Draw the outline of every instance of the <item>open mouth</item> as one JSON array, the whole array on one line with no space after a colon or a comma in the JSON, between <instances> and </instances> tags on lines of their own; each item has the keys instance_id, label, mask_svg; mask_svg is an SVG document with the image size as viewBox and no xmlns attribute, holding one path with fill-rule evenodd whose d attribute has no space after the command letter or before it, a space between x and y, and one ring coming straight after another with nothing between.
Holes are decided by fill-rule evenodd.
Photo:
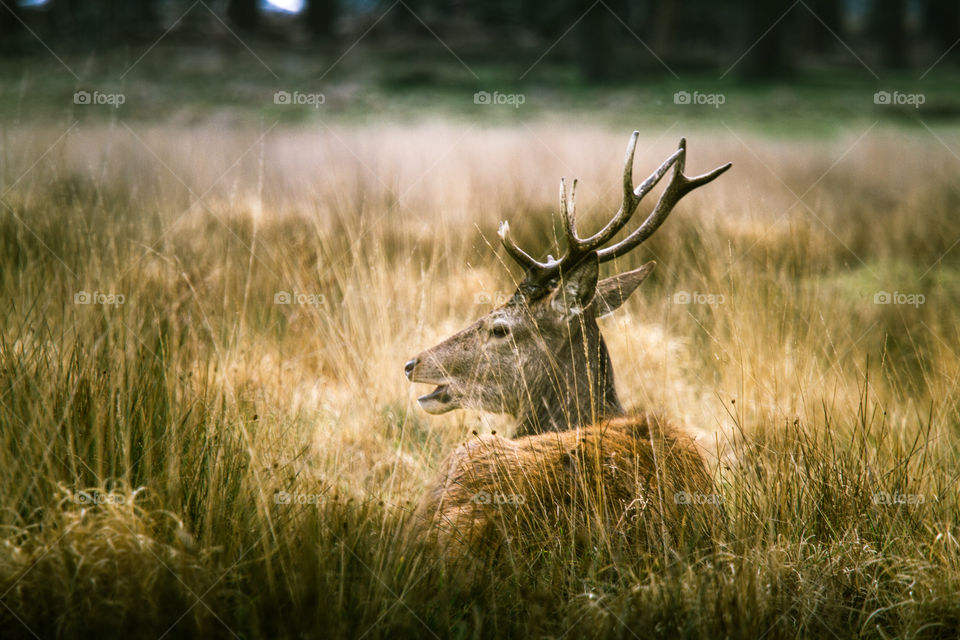
<instances>
[{"instance_id":1,"label":"open mouth","mask_svg":"<svg viewBox=\"0 0 960 640\"><path fill-rule=\"evenodd\" d=\"M419 397L418 402L422 404L426 402L433 403L431 402L447 403L451 401L452 397L449 392L447 385L439 385L430 393Z\"/></svg>"},{"instance_id":2,"label":"open mouth","mask_svg":"<svg viewBox=\"0 0 960 640\"><path fill-rule=\"evenodd\" d=\"M441 414L457 408L457 403L454 396L450 391L448 384L440 384L431 392L418 398L418 403L422 409L428 413L435 414Z\"/></svg>"}]
</instances>

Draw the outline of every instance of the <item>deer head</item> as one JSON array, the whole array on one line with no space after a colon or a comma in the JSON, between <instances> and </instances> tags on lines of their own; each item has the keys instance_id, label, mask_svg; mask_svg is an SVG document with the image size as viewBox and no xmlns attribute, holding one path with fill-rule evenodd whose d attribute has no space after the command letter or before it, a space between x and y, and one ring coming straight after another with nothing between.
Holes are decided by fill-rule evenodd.
<instances>
[{"instance_id":1,"label":"deer head","mask_svg":"<svg viewBox=\"0 0 960 640\"><path fill-rule=\"evenodd\" d=\"M612 364L595 318L616 310L651 272L655 263L649 262L638 269L599 280L599 265L623 255L645 241L660 227L682 196L716 178L731 167L729 163L701 176L691 178L684 175L686 144L682 138L678 149L638 186L633 187L632 168L639 132L634 131L627 147L623 177L623 199L619 210L601 230L586 239L577 234L575 216L575 179L568 194L563 179L560 185L560 206L567 246L561 258L534 259L511 240L508 222L500 224L499 235L508 254L524 268L524 276L510 300L473 324L407 362L404 369L409 381L436 385L435 389L417 400L428 413L440 414L460 407L514 415L519 421L517 436L550 431L561 431L624 413L614 386ZM649 217L623 240L605 247L628 223L641 201L672 168L670 179Z\"/></svg>"}]
</instances>

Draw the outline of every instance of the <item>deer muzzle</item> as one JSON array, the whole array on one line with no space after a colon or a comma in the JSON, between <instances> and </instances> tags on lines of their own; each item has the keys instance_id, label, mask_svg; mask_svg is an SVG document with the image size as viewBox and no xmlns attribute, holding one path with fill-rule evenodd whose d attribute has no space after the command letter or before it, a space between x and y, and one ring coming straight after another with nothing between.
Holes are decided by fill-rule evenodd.
<instances>
[{"instance_id":1,"label":"deer muzzle","mask_svg":"<svg viewBox=\"0 0 960 640\"><path fill-rule=\"evenodd\" d=\"M424 374L422 370L420 358L415 358L405 363L404 370L407 379L414 383L437 384L436 388L431 392L421 396L417 399L422 409L433 414L444 413L458 407L454 403L454 398L450 391L449 383Z\"/></svg>"}]
</instances>

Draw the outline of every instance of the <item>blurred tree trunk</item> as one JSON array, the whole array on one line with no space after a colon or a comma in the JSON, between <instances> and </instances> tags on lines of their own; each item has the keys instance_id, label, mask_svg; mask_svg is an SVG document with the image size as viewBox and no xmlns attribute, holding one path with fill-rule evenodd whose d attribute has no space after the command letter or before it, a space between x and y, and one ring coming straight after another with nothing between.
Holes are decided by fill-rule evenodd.
<instances>
[{"instance_id":1,"label":"blurred tree trunk","mask_svg":"<svg viewBox=\"0 0 960 640\"><path fill-rule=\"evenodd\" d=\"M960 44L957 44L960 39L960 3L955 0L925 0L923 10L924 32L932 38L935 50L934 61L949 50L949 54L943 60L960 61Z\"/></svg>"},{"instance_id":2,"label":"blurred tree trunk","mask_svg":"<svg viewBox=\"0 0 960 640\"><path fill-rule=\"evenodd\" d=\"M256 0L231 0L227 10L227 15L232 24L241 30L254 31L260 26L260 15Z\"/></svg>"},{"instance_id":3,"label":"blurred tree trunk","mask_svg":"<svg viewBox=\"0 0 960 640\"><path fill-rule=\"evenodd\" d=\"M581 75L586 82L603 82L609 78L612 65L612 54L613 18L605 6L587 0L574 3L581 16L583 11L587 11L580 23L575 29L577 33L577 61Z\"/></svg>"},{"instance_id":4,"label":"blurred tree trunk","mask_svg":"<svg viewBox=\"0 0 960 640\"><path fill-rule=\"evenodd\" d=\"M547 39L553 38L555 40L563 30L569 26L569 22L565 22L568 18L568 11L563 2L558 2L551 0L525 0L520 7L520 18L524 25L540 36Z\"/></svg>"},{"instance_id":5,"label":"blurred tree trunk","mask_svg":"<svg viewBox=\"0 0 960 640\"><path fill-rule=\"evenodd\" d=\"M308 0L306 10L306 22L311 34L318 36L328 36L332 34L334 25L340 14L340 8L338 0Z\"/></svg>"},{"instance_id":6,"label":"blurred tree trunk","mask_svg":"<svg viewBox=\"0 0 960 640\"><path fill-rule=\"evenodd\" d=\"M472 11L478 18L482 24L489 26L502 26L509 22L513 12L514 3L497 0L486 0L476 1L472 3Z\"/></svg>"},{"instance_id":7,"label":"blurred tree trunk","mask_svg":"<svg viewBox=\"0 0 960 640\"><path fill-rule=\"evenodd\" d=\"M386 5L388 7L392 7L389 11L387 20L390 27L382 31L377 29L370 33L376 37L384 32L409 34L427 32L417 17L427 14L432 3L425 0L404 0L404 4Z\"/></svg>"},{"instance_id":8,"label":"blurred tree trunk","mask_svg":"<svg viewBox=\"0 0 960 640\"><path fill-rule=\"evenodd\" d=\"M807 0L807 5L810 11L805 12L808 24L808 35L806 39L812 50L823 53L838 44L835 35L842 37L843 25L843 3L836 0Z\"/></svg>"},{"instance_id":9,"label":"blurred tree trunk","mask_svg":"<svg viewBox=\"0 0 960 640\"><path fill-rule=\"evenodd\" d=\"M673 26L676 13L677 4L676 0L665 0L654 5L654 50L665 56L668 48L674 40Z\"/></svg>"},{"instance_id":10,"label":"blurred tree trunk","mask_svg":"<svg viewBox=\"0 0 960 640\"><path fill-rule=\"evenodd\" d=\"M7 1L4 6L0 6L0 52L5 53L14 53L20 50L21 42L21 37L25 30L21 21L21 10L15 2Z\"/></svg>"},{"instance_id":11,"label":"blurred tree trunk","mask_svg":"<svg viewBox=\"0 0 960 640\"><path fill-rule=\"evenodd\" d=\"M874 0L871 13L873 27L881 48L881 56L882 62L885 66L895 68L904 67L907 61L906 40L906 0Z\"/></svg>"},{"instance_id":12,"label":"blurred tree trunk","mask_svg":"<svg viewBox=\"0 0 960 640\"><path fill-rule=\"evenodd\" d=\"M54 30L58 38L65 39L71 39L80 29L80 8L81 0L55 0L52 5L51 18Z\"/></svg>"},{"instance_id":13,"label":"blurred tree trunk","mask_svg":"<svg viewBox=\"0 0 960 640\"><path fill-rule=\"evenodd\" d=\"M795 17L796 7L791 8L792 3L785 0L745 0L740 3L746 14L748 26L743 51L749 50L742 62L744 74L752 78L767 79L787 75L791 69L786 50L785 36L791 22ZM790 14L785 16L789 9Z\"/></svg>"},{"instance_id":14,"label":"blurred tree trunk","mask_svg":"<svg viewBox=\"0 0 960 640\"><path fill-rule=\"evenodd\" d=\"M139 36L151 37L160 30L159 23L159 12L155 0L140 0L134 4L134 9L132 17L134 25L134 32Z\"/></svg>"}]
</instances>

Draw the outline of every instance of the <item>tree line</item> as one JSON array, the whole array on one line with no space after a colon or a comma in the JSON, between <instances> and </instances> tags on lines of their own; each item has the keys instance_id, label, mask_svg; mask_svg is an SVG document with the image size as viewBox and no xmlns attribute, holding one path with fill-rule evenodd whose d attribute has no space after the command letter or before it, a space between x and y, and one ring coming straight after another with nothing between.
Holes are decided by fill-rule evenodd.
<instances>
[{"instance_id":1,"label":"tree line","mask_svg":"<svg viewBox=\"0 0 960 640\"><path fill-rule=\"evenodd\" d=\"M575 63L585 77L596 80L627 75L650 62L650 52L670 66L720 66L745 53L738 73L762 77L789 74L811 61L856 63L851 51L875 64L891 67L926 66L943 54L948 64L960 60L960 0L783 0L483 0L405 0L396 6L392 0L306 0L303 11L282 24L306 33L308 43L333 43L356 36L377 21L377 29L412 38L456 38L458 33L470 32L474 55L503 53L522 41L540 49L557 42L556 53ZM12 0L4 0L0 9L0 50L5 54L23 54L39 48L38 37L50 45L102 49L134 41L150 41L168 29L193 4L187 0L50 0L32 8ZM206 4L215 14L215 20L200 21L186 15L181 22L195 21L184 37L204 38L204 31L217 21L245 37L261 37L277 27L263 10L264 0L210 0ZM378 19L393 6L385 20ZM210 14L197 8L192 13Z\"/></svg>"}]
</instances>

